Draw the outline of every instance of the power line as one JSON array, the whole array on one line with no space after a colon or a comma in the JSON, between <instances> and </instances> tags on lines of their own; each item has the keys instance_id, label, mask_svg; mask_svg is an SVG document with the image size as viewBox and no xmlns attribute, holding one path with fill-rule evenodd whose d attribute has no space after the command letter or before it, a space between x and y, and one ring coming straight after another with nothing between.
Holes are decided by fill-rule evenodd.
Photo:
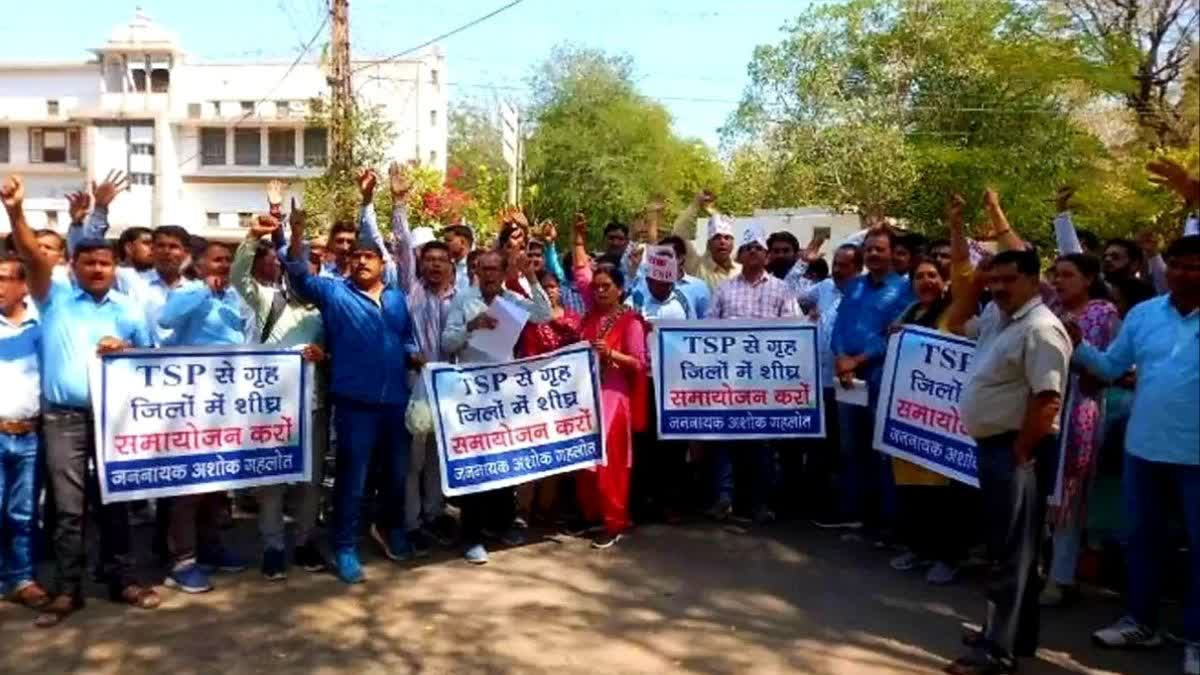
<instances>
[{"instance_id":1,"label":"power line","mask_svg":"<svg viewBox=\"0 0 1200 675\"><path fill-rule=\"evenodd\" d=\"M392 61L419 50L471 28L506 11L525 0L512 0L511 2L456 28L408 49L402 51L382 59L371 60L363 62L351 72L355 73L364 68Z\"/></svg>"},{"instance_id":2,"label":"power line","mask_svg":"<svg viewBox=\"0 0 1200 675\"><path fill-rule=\"evenodd\" d=\"M268 100L279 87L295 69L308 53L321 35L328 23L329 19L328 13L323 19L312 36L276 83L259 99L252 105L250 109L238 119L228 128L235 129L252 116L258 105ZM181 167L197 157L204 151L202 146L196 152L178 163Z\"/></svg>"}]
</instances>

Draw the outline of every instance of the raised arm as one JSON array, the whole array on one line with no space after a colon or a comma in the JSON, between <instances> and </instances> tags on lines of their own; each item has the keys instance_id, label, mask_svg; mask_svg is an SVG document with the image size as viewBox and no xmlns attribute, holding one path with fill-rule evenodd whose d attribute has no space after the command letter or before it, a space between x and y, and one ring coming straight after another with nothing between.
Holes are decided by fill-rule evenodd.
<instances>
[{"instance_id":1,"label":"raised arm","mask_svg":"<svg viewBox=\"0 0 1200 675\"><path fill-rule=\"evenodd\" d=\"M373 201L373 195L377 182L377 177L373 169L360 169L357 178L361 199L359 222L360 231L359 236L369 238L379 249L384 263L383 282L389 286L398 286L399 280L396 263L384 238L378 226Z\"/></svg>"},{"instance_id":2,"label":"raised arm","mask_svg":"<svg viewBox=\"0 0 1200 675\"><path fill-rule=\"evenodd\" d=\"M1140 310L1146 305L1139 305L1130 311L1112 343L1104 351L1082 340L1082 332L1078 325L1072 322L1066 326L1069 333L1076 347L1072 355L1072 364L1082 367L1103 380L1113 382L1129 371L1135 364L1137 336L1137 330L1143 314Z\"/></svg>"},{"instance_id":3,"label":"raised arm","mask_svg":"<svg viewBox=\"0 0 1200 675\"><path fill-rule=\"evenodd\" d=\"M259 242L265 237L275 238L283 226L274 215L261 215L251 223L247 236L240 244L235 254L230 275L230 282L256 315L262 313L264 304L261 296L259 283L252 276L253 263ZM269 310L269 303L265 306Z\"/></svg>"},{"instance_id":4,"label":"raised arm","mask_svg":"<svg viewBox=\"0 0 1200 675\"><path fill-rule=\"evenodd\" d=\"M337 282L312 275L309 269L309 264L304 243L304 231L306 219L305 210L293 207L290 217L290 239L284 266L290 286L302 297L323 306L332 284Z\"/></svg>"},{"instance_id":5,"label":"raised arm","mask_svg":"<svg viewBox=\"0 0 1200 675\"><path fill-rule=\"evenodd\" d=\"M969 247L964 233L962 212L966 200L959 194L955 193L948 198L946 206L946 219L950 233L951 253L951 303L947 310L946 324L949 331L958 334L962 334L965 324L974 314L982 288L976 281L974 271L970 261Z\"/></svg>"},{"instance_id":6,"label":"raised arm","mask_svg":"<svg viewBox=\"0 0 1200 675\"><path fill-rule=\"evenodd\" d=\"M984 203L991 227L991 236L995 238L999 250L1023 250L1026 246L1025 242L1016 234L1009 223L1001 206L998 193L991 189L987 189L984 194Z\"/></svg>"},{"instance_id":7,"label":"raised arm","mask_svg":"<svg viewBox=\"0 0 1200 675\"><path fill-rule=\"evenodd\" d=\"M687 250L687 256L685 260L685 271L690 274L695 274L700 266L700 258L693 243L696 227L696 221L702 211L710 206L713 200L712 194L707 191L701 191L676 219L672 227L672 235L680 237L685 243Z\"/></svg>"},{"instance_id":8,"label":"raised arm","mask_svg":"<svg viewBox=\"0 0 1200 675\"><path fill-rule=\"evenodd\" d=\"M53 265L37 244L36 237L26 220L23 212L24 184L19 176L11 175L0 184L0 196L9 218L13 239L18 251L29 261L29 272L28 287L33 298L38 301L43 301L48 297L52 281Z\"/></svg>"},{"instance_id":9,"label":"raised arm","mask_svg":"<svg viewBox=\"0 0 1200 675\"><path fill-rule=\"evenodd\" d=\"M1072 222L1070 210L1070 200L1074 191L1068 187L1059 188L1056 198L1056 216L1053 223L1059 255L1065 255L1084 252Z\"/></svg>"},{"instance_id":10,"label":"raised arm","mask_svg":"<svg viewBox=\"0 0 1200 675\"><path fill-rule=\"evenodd\" d=\"M392 232L392 253L396 264L398 282L401 288L407 291L416 283L416 271L417 267L408 214L407 198L411 188L411 179L396 161L389 164L389 187L392 198L391 224Z\"/></svg>"}]
</instances>

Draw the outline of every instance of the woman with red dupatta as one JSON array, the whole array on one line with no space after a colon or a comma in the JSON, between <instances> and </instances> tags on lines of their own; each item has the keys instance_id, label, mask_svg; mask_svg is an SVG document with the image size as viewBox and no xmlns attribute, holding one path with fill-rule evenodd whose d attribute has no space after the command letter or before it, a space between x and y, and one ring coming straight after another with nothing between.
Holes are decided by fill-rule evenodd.
<instances>
[{"instance_id":1,"label":"woman with red dupatta","mask_svg":"<svg viewBox=\"0 0 1200 675\"><path fill-rule=\"evenodd\" d=\"M599 549L608 548L617 543L630 525L629 500L632 459L632 433L636 427L645 425L646 375L647 366L645 328L640 315L622 304L621 298L624 281L621 271L614 266L602 266L593 272L585 249L586 222L580 214L575 221L574 276L577 288L582 289L587 310L582 322L582 337L591 343L599 359L606 464L577 474L577 494L584 519L590 522L603 522L604 531L593 540L592 546Z\"/></svg>"}]
</instances>

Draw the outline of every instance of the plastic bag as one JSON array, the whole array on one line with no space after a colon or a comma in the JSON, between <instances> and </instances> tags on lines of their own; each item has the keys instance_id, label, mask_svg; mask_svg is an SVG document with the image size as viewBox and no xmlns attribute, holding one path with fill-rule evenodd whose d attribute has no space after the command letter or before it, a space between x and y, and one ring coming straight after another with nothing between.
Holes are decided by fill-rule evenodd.
<instances>
[{"instance_id":1,"label":"plastic bag","mask_svg":"<svg viewBox=\"0 0 1200 675\"><path fill-rule=\"evenodd\" d=\"M423 378L418 376L412 390L405 413L405 420L406 426L410 433L415 435L432 433L434 426L432 412L428 402L428 398Z\"/></svg>"}]
</instances>

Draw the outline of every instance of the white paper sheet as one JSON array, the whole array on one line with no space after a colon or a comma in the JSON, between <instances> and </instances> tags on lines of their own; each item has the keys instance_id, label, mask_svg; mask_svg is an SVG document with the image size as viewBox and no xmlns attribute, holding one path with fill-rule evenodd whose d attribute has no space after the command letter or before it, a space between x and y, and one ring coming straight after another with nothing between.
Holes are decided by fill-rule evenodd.
<instances>
[{"instance_id":1,"label":"white paper sheet","mask_svg":"<svg viewBox=\"0 0 1200 675\"><path fill-rule=\"evenodd\" d=\"M869 405L869 395L868 384L863 380L855 378L852 382L851 388L845 388L840 382L836 382L834 386L835 390L835 397L837 401L851 405L866 407Z\"/></svg>"},{"instance_id":2,"label":"white paper sheet","mask_svg":"<svg viewBox=\"0 0 1200 675\"><path fill-rule=\"evenodd\" d=\"M495 328L488 330L478 330L471 332L467 345L476 350L487 354L499 362L513 359L513 350L522 329L528 320L529 315L527 311L501 297L496 297L490 305L485 313L498 321Z\"/></svg>"}]
</instances>

